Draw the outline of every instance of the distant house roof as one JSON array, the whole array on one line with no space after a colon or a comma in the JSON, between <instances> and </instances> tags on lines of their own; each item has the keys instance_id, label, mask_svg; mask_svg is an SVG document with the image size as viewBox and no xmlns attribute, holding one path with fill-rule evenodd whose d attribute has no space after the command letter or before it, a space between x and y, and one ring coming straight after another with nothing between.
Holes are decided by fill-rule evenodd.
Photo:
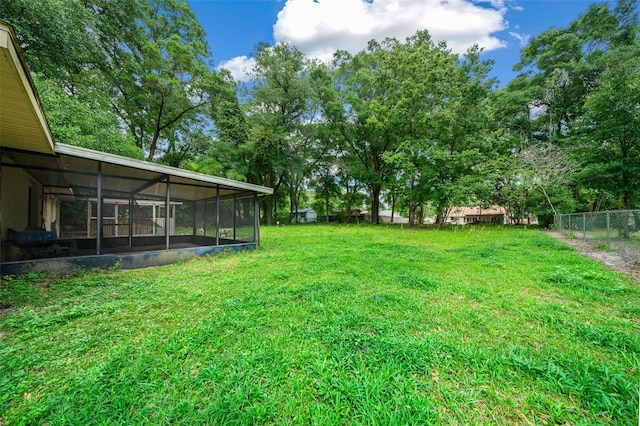
<instances>
[{"instance_id":1,"label":"distant house roof","mask_svg":"<svg viewBox=\"0 0 640 426\"><path fill-rule=\"evenodd\" d=\"M301 213L314 212L315 214L315 210L311 208L306 208L302 209L298 209L296 213Z\"/></svg>"}]
</instances>

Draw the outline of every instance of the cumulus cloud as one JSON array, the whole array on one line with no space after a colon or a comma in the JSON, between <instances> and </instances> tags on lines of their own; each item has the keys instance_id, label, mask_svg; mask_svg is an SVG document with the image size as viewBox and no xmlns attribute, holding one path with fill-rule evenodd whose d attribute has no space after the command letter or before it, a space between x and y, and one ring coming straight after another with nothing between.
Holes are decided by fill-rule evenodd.
<instances>
[{"instance_id":1,"label":"cumulus cloud","mask_svg":"<svg viewBox=\"0 0 640 426\"><path fill-rule=\"evenodd\" d=\"M502 0L488 0L482 3L466 0L374 0L370 2L359 0L287 0L274 26L275 40L288 42L295 45L308 55L323 60L329 60L335 50L342 49L354 53L364 48L369 40L374 39L381 40L387 37L393 37L402 41L419 30L427 29L435 41L445 40L450 48L457 53L462 53L473 44L478 44L486 50L491 50L506 46L504 42L493 34L507 28L504 17L506 10Z\"/></svg>"},{"instance_id":2,"label":"cumulus cloud","mask_svg":"<svg viewBox=\"0 0 640 426\"><path fill-rule=\"evenodd\" d=\"M454 53L463 53L475 43L487 51L506 47L506 42L495 35L508 27L505 17L507 10L504 0L286 0L273 27L274 39L279 42L287 42L296 46L309 57L327 61L331 60L336 50L344 50L354 53L363 49L371 39L381 40L390 37L403 41L417 31L427 29L435 42L444 40ZM247 57L233 58L221 65L246 81ZM246 73L240 75L243 66Z\"/></svg>"},{"instance_id":3,"label":"cumulus cloud","mask_svg":"<svg viewBox=\"0 0 640 426\"><path fill-rule=\"evenodd\" d=\"M255 59L244 56L238 56L230 60L221 62L217 68L221 69L223 68L228 70L236 81L247 81L249 78L249 73L252 68L255 64Z\"/></svg>"}]
</instances>

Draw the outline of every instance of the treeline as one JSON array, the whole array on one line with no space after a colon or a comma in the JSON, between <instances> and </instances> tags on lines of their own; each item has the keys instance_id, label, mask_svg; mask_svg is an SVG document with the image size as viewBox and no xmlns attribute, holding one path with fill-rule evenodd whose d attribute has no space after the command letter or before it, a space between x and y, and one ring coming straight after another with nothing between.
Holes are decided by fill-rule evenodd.
<instances>
[{"instance_id":1,"label":"treeline","mask_svg":"<svg viewBox=\"0 0 640 426\"><path fill-rule=\"evenodd\" d=\"M619 0L613 9L608 3L595 3L566 28L552 28L530 40L514 68L521 73L503 89L490 77L492 61L483 60L479 48L472 48L464 55L453 54L444 43L433 41L425 30L405 40L371 41L361 53L336 52L331 65L314 61L289 44L258 45L248 83L236 83L226 71L215 71L203 29L186 2L179 0L14 0L0 3L0 16L15 26L57 141L160 162L272 187L275 195L264 202L264 222L285 221L300 208L312 206L325 218L335 209L367 208L375 219L382 203L408 215L411 223L420 223L426 214L444 218L451 206L500 204L516 222L533 214L548 224L554 213L636 207L640 188L640 53L637 0Z\"/></svg>"}]
</instances>

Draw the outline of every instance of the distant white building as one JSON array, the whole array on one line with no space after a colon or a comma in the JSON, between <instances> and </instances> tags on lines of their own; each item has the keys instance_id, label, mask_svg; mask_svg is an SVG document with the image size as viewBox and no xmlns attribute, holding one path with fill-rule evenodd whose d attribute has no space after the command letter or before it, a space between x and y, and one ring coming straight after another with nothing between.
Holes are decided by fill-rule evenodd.
<instances>
[{"instance_id":1,"label":"distant white building","mask_svg":"<svg viewBox=\"0 0 640 426\"><path fill-rule=\"evenodd\" d=\"M378 215L380 223L397 223L402 224L409 223L409 219L402 217L396 212L393 213L393 221L391 220L392 216L392 210L381 210Z\"/></svg>"},{"instance_id":2,"label":"distant white building","mask_svg":"<svg viewBox=\"0 0 640 426\"><path fill-rule=\"evenodd\" d=\"M310 208L301 209L294 213L292 220L293 223L312 223L317 222L317 214L315 210Z\"/></svg>"}]
</instances>

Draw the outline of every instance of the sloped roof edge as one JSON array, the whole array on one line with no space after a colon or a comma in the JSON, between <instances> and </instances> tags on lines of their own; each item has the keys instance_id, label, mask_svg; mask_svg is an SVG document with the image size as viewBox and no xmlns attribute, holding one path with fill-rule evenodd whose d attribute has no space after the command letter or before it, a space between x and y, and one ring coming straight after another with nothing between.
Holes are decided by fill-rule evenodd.
<instances>
[{"instance_id":1,"label":"sloped roof edge","mask_svg":"<svg viewBox=\"0 0 640 426\"><path fill-rule=\"evenodd\" d=\"M20 147L13 145L25 143L34 151L48 153L54 153L54 140L39 97L20 48L18 40L13 27L7 22L0 20L0 57L2 61L2 95L0 107L0 121L2 125L0 135L0 146L7 146ZM25 109L14 107L21 104L29 107Z\"/></svg>"},{"instance_id":2,"label":"sloped roof edge","mask_svg":"<svg viewBox=\"0 0 640 426\"><path fill-rule=\"evenodd\" d=\"M120 166L149 171L189 179L240 189L247 190L269 195L273 193L273 189L258 185L233 180L214 176L150 162L102 152L80 147L59 143L55 143L55 153L108 163Z\"/></svg>"}]
</instances>

